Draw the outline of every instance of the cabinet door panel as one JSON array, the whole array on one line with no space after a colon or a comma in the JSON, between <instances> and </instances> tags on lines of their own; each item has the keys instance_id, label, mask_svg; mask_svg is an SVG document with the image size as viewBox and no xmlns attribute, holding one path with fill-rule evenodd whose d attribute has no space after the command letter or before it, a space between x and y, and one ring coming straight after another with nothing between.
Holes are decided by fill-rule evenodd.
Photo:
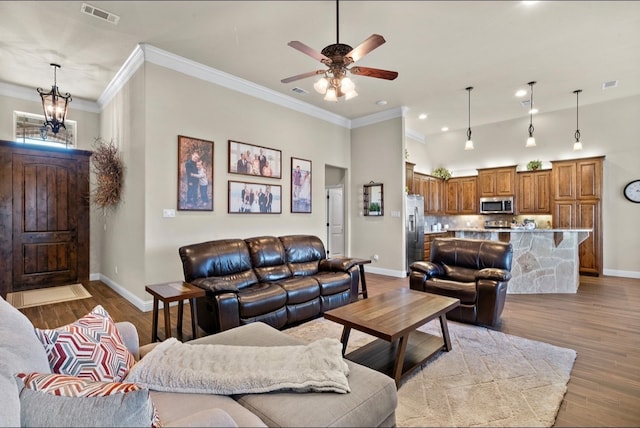
<instances>
[{"instance_id":1,"label":"cabinet door panel","mask_svg":"<svg viewBox=\"0 0 640 428\"><path fill-rule=\"evenodd\" d=\"M575 227L575 203L570 201L556 201L555 206L553 217L553 226L556 228L568 228Z\"/></svg>"},{"instance_id":2,"label":"cabinet door panel","mask_svg":"<svg viewBox=\"0 0 640 428\"><path fill-rule=\"evenodd\" d=\"M599 159L590 159L592 160L581 161L577 163L577 182L578 186L577 197L579 199L599 199L601 195L602 167L602 161Z\"/></svg>"},{"instance_id":3,"label":"cabinet door panel","mask_svg":"<svg viewBox=\"0 0 640 428\"><path fill-rule=\"evenodd\" d=\"M554 199L558 200L563 199L567 200L576 198L576 171L577 167L575 162L565 164L559 163L553 165Z\"/></svg>"},{"instance_id":4,"label":"cabinet door panel","mask_svg":"<svg viewBox=\"0 0 640 428\"><path fill-rule=\"evenodd\" d=\"M474 177L470 178L466 178L461 180L461 186L460 190L461 194L461 199L459 205L461 213L468 214L474 214L478 212L478 199L476 193L476 187L477 179Z\"/></svg>"},{"instance_id":5,"label":"cabinet door panel","mask_svg":"<svg viewBox=\"0 0 640 428\"><path fill-rule=\"evenodd\" d=\"M496 194L499 196L513 196L515 192L515 168L511 169L501 169L496 171Z\"/></svg>"},{"instance_id":6,"label":"cabinet door panel","mask_svg":"<svg viewBox=\"0 0 640 428\"><path fill-rule=\"evenodd\" d=\"M599 274L599 236L595 232L600 221L600 215L599 202L595 201L586 201L577 203L576 211L577 217L576 222L576 226L582 228L591 228L595 231L590 233L588 238L580 244L579 249L580 271L584 273L588 273Z\"/></svg>"}]
</instances>

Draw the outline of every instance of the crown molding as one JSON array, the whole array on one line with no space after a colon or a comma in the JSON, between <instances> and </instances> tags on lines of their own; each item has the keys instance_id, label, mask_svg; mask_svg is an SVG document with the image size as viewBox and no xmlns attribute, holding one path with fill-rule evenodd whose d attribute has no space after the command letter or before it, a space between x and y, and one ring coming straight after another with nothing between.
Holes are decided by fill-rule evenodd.
<instances>
[{"instance_id":1,"label":"crown molding","mask_svg":"<svg viewBox=\"0 0 640 428\"><path fill-rule=\"evenodd\" d=\"M145 43L140 43L134 49L104 90L96 102L82 99L73 99L71 108L100 114L104 108L126 84L146 61L247 95L305 114L348 129L352 129L370 125L392 119L405 116L407 107L400 107L357 118L352 120L272 90L249 81L163 50ZM35 102L40 101L35 91L31 88L0 82L0 95L3 95ZM408 129L406 135L419 141L424 141L424 136Z\"/></svg>"},{"instance_id":2,"label":"crown molding","mask_svg":"<svg viewBox=\"0 0 640 428\"><path fill-rule=\"evenodd\" d=\"M306 114L343 127L349 128L350 120L344 117L306 103L238 77L163 50L148 44L139 44L144 53L145 61L221 86L278 105Z\"/></svg>"},{"instance_id":3,"label":"crown molding","mask_svg":"<svg viewBox=\"0 0 640 428\"><path fill-rule=\"evenodd\" d=\"M138 69L142 66L145 60L145 55L139 44L134 49L105 89L98 99L98 104L102 110L124 86L133 76Z\"/></svg>"},{"instance_id":4,"label":"crown molding","mask_svg":"<svg viewBox=\"0 0 640 428\"><path fill-rule=\"evenodd\" d=\"M410 138L413 140L423 144L427 143L426 142L426 136L423 134L415 130L409 128L405 128L405 137Z\"/></svg>"},{"instance_id":5,"label":"crown molding","mask_svg":"<svg viewBox=\"0 0 640 428\"><path fill-rule=\"evenodd\" d=\"M0 83L0 95L16 98L38 103L39 105L41 103L41 99L35 89L17 85L1 82ZM94 113L100 113L101 109L97 103L92 101L72 97L72 101L69 105L69 110L79 110Z\"/></svg>"},{"instance_id":6,"label":"crown molding","mask_svg":"<svg viewBox=\"0 0 640 428\"><path fill-rule=\"evenodd\" d=\"M408 109L405 106L400 107L383 111L351 120L351 129L367 126L384 121L401 117L404 117Z\"/></svg>"}]
</instances>

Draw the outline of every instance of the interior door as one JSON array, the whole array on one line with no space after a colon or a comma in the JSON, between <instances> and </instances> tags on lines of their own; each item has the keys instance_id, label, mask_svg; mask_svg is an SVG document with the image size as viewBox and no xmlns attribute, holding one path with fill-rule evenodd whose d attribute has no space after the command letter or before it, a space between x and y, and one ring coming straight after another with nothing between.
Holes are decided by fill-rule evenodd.
<instances>
[{"instance_id":1,"label":"interior door","mask_svg":"<svg viewBox=\"0 0 640 428\"><path fill-rule=\"evenodd\" d=\"M78 282L78 228L79 192L77 164L76 160L35 155L23 155L15 154L13 160L13 291Z\"/></svg>"},{"instance_id":2,"label":"interior door","mask_svg":"<svg viewBox=\"0 0 640 428\"><path fill-rule=\"evenodd\" d=\"M332 187L327 189L327 222L328 244L328 256L334 257L344 255L345 249L344 214L344 188L340 186L338 187Z\"/></svg>"}]
</instances>

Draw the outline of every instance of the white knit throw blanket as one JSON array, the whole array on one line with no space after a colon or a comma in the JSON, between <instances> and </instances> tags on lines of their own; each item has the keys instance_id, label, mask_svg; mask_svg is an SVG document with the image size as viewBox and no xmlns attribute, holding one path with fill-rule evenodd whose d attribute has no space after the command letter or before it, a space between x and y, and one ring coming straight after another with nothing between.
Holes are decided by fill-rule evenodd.
<instances>
[{"instance_id":1,"label":"white knit throw blanket","mask_svg":"<svg viewBox=\"0 0 640 428\"><path fill-rule=\"evenodd\" d=\"M203 345L184 344L173 338L169 338L159 345L133 366L125 381L139 384L152 390L189 393L206 393L224 395L267 392L279 390L294 390L300 392L316 391L346 393L350 392L347 378L349 369L341 354L342 344L336 339L320 339L307 345L287 346L239 346L207 344Z\"/></svg>"}]
</instances>

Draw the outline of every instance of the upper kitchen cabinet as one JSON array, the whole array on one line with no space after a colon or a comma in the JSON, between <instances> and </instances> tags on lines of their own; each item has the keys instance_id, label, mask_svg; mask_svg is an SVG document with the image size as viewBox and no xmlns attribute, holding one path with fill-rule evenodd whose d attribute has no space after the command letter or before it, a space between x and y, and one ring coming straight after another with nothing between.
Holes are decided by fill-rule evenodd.
<instances>
[{"instance_id":1,"label":"upper kitchen cabinet","mask_svg":"<svg viewBox=\"0 0 640 428\"><path fill-rule=\"evenodd\" d=\"M602 190L602 169L603 157L595 157L593 158L578 159L563 161L552 161L553 179L553 200L559 200L601 199Z\"/></svg>"},{"instance_id":2,"label":"upper kitchen cabinet","mask_svg":"<svg viewBox=\"0 0 640 428\"><path fill-rule=\"evenodd\" d=\"M445 212L448 214L478 214L477 177L473 176L471 177L461 177L451 178L445 182Z\"/></svg>"},{"instance_id":3,"label":"upper kitchen cabinet","mask_svg":"<svg viewBox=\"0 0 640 428\"><path fill-rule=\"evenodd\" d=\"M477 185L478 187L478 197L515 196L516 186L515 182L516 174L516 166L509 166L506 167L478 169Z\"/></svg>"},{"instance_id":4,"label":"upper kitchen cabinet","mask_svg":"<svg viewBox=\"0 0 640 428\"><path fill-rule=\"evenodd\" d=\"M551 170L542 170L540 171L522 171L517 173L517 186L518 190L516 195L517 205L517 214L551 214Z\"/></svg>"},{"instance_id":5,"label":"upper kitchen cabinet","mask_svg":"<svg viewBox=\"0 0 640 428\"><path fill-rule=\"evenodd\" d=\"M405 162L405 171L406 189L408 194L413 194L417 193L417 191L414 187L414 170L415 164L410 162Z\"/></svg>"}]
</instances>

